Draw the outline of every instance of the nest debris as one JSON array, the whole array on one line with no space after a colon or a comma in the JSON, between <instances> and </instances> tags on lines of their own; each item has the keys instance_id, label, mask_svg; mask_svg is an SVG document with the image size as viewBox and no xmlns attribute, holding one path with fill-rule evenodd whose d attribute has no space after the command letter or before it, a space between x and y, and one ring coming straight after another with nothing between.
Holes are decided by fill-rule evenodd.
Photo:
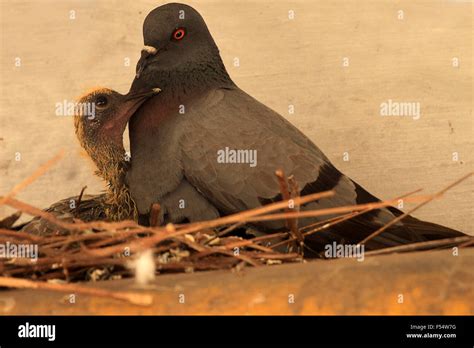
<instances>
[{"instance_id":1,"label":"nest debris","mask_svg":"<svg viewBox=\"0 0 474 348\"><path fill-rule=\"evenodd\" d=\"M15 208L18 212L0 221L0 243L9 243L19 245L37 245L39 253L36 260L20 258L0 258L0 286L39 288L68 291L60 285L71 286L70 282L128 278L134 275L129 265L134 256L144 251L153 252L157 274L176 272L190 272L212 270L231 270L238 271L247 266L257 267L292 262L305 262L301 240L309 234L315 233L365 212L394 204L401 198L407 201L421 202L408 212L399 217L397 221L438 197L473 174L469 174L451 184L436 194L429 196L412 196L417 190L391 200L374 203L301 212L298 208L305 203L334 195L333 190L300 197L297 186L290 176L287 183L283 171L276 172L284 200L257 208L209 221L174 225L144 227L133 221L108 222L102 221L85 222L80 221L64 222L51 214L14 198L16 194L35 180L62 157L64 153L60 153L19 184L8 194L0 198L0 203ZM444 248L454 246L465 247L474 245L474 237L468 236L411 244L367 252L367 256L388 253ZM269 235L243 237L230 234L251 221L264 221L286 218L288 231ZM58 227L47 235L33 235L15 230L14 225L22 213L42 218ZM304 216L322 216L332 214L337 216L303 228L298 228L298 218ZM362 241L364 243L380 233L396 220L394 220ZM288 209L290 198L295 208ZM287 250L281 251L282 246Z\"/></svg>"}]
</instances>

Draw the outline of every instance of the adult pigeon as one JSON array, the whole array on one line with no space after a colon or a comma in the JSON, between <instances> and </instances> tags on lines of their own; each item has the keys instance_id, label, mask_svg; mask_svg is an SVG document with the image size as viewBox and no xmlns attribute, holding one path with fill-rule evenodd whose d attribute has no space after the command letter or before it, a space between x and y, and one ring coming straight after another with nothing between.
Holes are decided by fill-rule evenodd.
<instances>
[{"instance_id":1,"label":"adult pigeon","mask_svg":"<svg viewBox=\"0 0 474 348\"><path fill-rule=\"evenodd\" d=\"M127 180L133 197L141 214L147 214L151 205L175 191L183 181L188 182L223 214L229 214L260 206L281 199L279 186L274 173L278 168L295 177L302 195L333 189L336 195L305 205L302 210L326 208L380 201L358 184L336 169L316 145L284 118L237 87L226 71L217 47L203 19L197 11L188 5L173 3L154 8L145 19L143 30L145 47L137 66L137 73L130 90L136 92L159 86L162 92L148 100L129 121L132 161ZM390 207L363 214L307 237L304 243L313 251L321 251L328 242L357 243L403 212ZM462 235L457 231L408 216L368 242L365 247L369 249ZM259 224L260 228L270 232L284 228L285 221L272 221ZM301 227L329 217L300 219ZM186 202L192 205L200 202Z\"/></svg>"}]
</instances>

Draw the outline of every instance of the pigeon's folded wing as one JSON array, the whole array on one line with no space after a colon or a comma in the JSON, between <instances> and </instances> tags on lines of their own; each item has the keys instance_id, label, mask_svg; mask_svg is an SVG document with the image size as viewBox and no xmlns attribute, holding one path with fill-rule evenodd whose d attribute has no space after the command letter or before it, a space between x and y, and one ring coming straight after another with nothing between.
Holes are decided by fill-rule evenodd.
<instances>
[{"instance_id":1,"label":"pigeon's folded wing","mask_svg":"<svg viewBox=\"0 0 474 348\"><path fill-rule=\"evenodd\" d=\"M205 195L218 209L226 213L233 213L263 205L281 198L275 171L280 168L287 176L294 175L303 195L329 190L335 190L335 197L322 199L304 206L301 210L318 209L380 201L359 185L337 170L322 152L302 133L281 116L239 89L219 89L212 92L191 107L182 140L183 164L185 175L189 182ZM319 247L332 240L357 243L374 231L402 213L394 208L389 208L370 212L311 237ZM422 235L399 223L372 241L374 247L388 246L424 240ZM285 225L282 221L266 222L263 227L272 230L280 229ZM309 218L300 221L300 227L332 217L330 215L316 218Z\"/></svg>"}]
</instances>

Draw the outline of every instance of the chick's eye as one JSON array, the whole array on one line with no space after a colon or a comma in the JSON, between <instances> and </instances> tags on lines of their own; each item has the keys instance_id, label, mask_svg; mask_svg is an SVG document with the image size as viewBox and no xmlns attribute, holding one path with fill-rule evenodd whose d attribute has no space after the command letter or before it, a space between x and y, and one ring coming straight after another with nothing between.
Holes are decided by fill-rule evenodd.
<instances>
[{"instance_id":1,"label":"chick's eye","mask_svg":"<svg viewBox=\"0 0 474 348\"><path fill-rule=\"evenodd\" d=\"M99 96L96 100L96 106L100 107L104 107L106 106L108 102L107 98L103 96Z\"/></svg>"},{"instance_id":2,"label":"chick's eye","mask_svg":"<svg viewBox=\"0 0 474 348\"><path fill-rule=\"evenodd\" d=\"M183 39L186 34L186 30L183 28L178 28L173 32L172 37L173 40L178 41L182 39Z\"/></svg>"}]
</instances>

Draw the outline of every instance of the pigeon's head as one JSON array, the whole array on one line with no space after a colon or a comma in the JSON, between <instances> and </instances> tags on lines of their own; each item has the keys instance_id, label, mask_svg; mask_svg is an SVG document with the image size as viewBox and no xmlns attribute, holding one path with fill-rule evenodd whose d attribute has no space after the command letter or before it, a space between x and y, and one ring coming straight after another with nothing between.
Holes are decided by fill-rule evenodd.
<instances>
[{"instance_id":1,"label":"pigeon's head","mask_svg":"<svg viewBox=\"0 0 474 348\"><path fill-rule=\"evenodd\" d=\"M82 95L76 104L74 123L75 124L76 134L81 144L92 157L99 151L106 149L118 149L123 151L123 136L128 120L147 99L159 92L157 88L147 92L123 95L109 88L96 88Z\"/></svg>"},{"instance_id":2,"label":"pigeon's head","mask_svg":"<svg viewBox=\"0 0 474 348\"><path fill-rule=\"evenodd\" d=\"M148 80L153 85L159 85L166 93L166 87L174 82L181 83L190 80L200 81L205 84L207 79L230 79L221 60L218 49L201 15L194 9L187 5L176 3L171 3L156 8L149 13L144 22L143 28L144 42L145 46L142 50L141 57L137 65L137 79Z\"/></svg>"}]
</instances>

